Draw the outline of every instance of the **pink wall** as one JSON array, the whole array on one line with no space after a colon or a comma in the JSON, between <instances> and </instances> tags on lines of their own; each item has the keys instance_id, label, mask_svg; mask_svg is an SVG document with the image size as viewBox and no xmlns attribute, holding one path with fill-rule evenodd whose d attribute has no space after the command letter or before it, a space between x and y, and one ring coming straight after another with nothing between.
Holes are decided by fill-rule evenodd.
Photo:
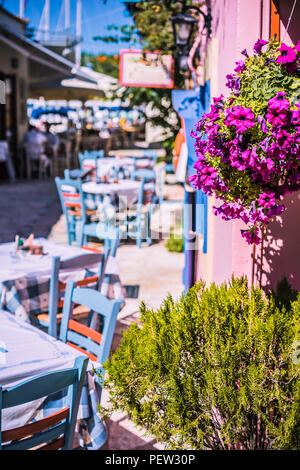
<instances>
[{"instance_id":1,"label":"pink wall","mask_svg":"<svg viewBox=\"0 0 300 470\"><path fill-rule=\"evenodd\" d=\"M215 69L206 71L206 76L211 78L211 87L218 96L222 93L227 96L229 92L225 85L227 74L232 73L236 61L243 59L241 51L246 48L251 55L254 44L258 38L268 39L270 29L270 0L212 0L213 30L212 39L217 45L213 52L214 56L207 63ZM244 226L240 221L226 222L212 214L210 209L208 215L208 253L204 254L200 251L198 255L198 262L197 273L208 282L220 283L231 278L232 273L239 275L245 274L251 282L253 264L252 249L241 236L240 231ZM293 285L300 290L300 233L300 195L285 199L288 209L278 222L274 222L269 226L264 258L262 282L266 288L274 287L279 279L285 274ZM285 34L285 26L291 10L292 0L281 1L281 12L283 21L281 23L281 35L285 35L285 43L296 42L296 26L299 22L300 14L300 1L295 12L296 18L291 22L289 34ZM260 275L260 267L258 261L255 271L255 281L258 282ZM259 247L256 254L260 258Z\"/></svg>"}]
</instances>

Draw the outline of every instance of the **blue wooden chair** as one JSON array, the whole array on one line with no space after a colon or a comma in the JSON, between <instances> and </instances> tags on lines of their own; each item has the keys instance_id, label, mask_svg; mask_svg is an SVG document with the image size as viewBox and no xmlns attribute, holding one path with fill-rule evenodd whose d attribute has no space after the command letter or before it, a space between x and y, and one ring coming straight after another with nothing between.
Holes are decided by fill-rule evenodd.
<instances>
[{"instance_id":1,"label":"blue wooden chair","mask_svg":"<svg viewBox=\"0 0 300 470\"><path fill-rule=\"evenodd\" d=\"M64 300L64 293L66 288L66 284L59 281L59 273L63 270L86 270L87 274L83 279L76 282L77 287L90 286L99 291L101 290L109 254L110 250L103 253L87 247L83 247L90 251L95 251L88 253L73 257L63 261L58 257L53 257L49 293L49 308L47 312L41 312L35 315L33 313L30 318L32 324L37 327L48 332L52 337L57 337L58 325L61 321L62 314L58 311L63 308ZM77 317L83 317L87 316L91 317L92 313L88 311L80 309L75 310ZM97 275L93 272L89 271L89 267L98 265Z\"/></svg>"},{"instance_id":2,"label":"blue wooden chair","mask_svg":"<svg viewBox=\"0 0 300 470\"><path fill-rule=\"evenodd\" d=\"M96 168L98 159L100 159L104 157L104 151L102 150L98 150L100 151L86 151L83 153L79 153L78 156L79 164L80 168L88 168L91 166L86 163L85 164L85 160L93 160L93 167Z\"/></svg>"},{"instance_id":3,"label":"blue wooden chair","mask_svg":"<svg viewBox=\"0 0 300 470\"><path fill-rule=\"evenodd\" d=\"M143 157L151 158L153 160L154 166L156 163L158 158L158 154L156 150L152 149L145 149L142 151Z\"/></svg>"},{"instance_id":4,"label":"blue wooden chair","mask_svg":"<svg viewBox=\"0 0 300 470\"><path fill-rule=\"evenodd\" d=\"M156 200L155 189L155 170L136 170L132 175L133 179L140 180L141 184L137 203L132 207L121 212L118 215L120 227L125 227L126 233L129 237L136 239L137 247L142 248L142 241L145 239L148 245L152 245L151 232L151 223L152 207Z\"/></svg>"},{"instance_id":5,"label":"blue wooden chair","mask_svg":"<svg viewBox=\"0 0 300 470\"><path fill-rule=\"evenodd\" d=\"M12 386L4 391L0 384L0 450L28 450L32 449L43 450L71 450L73 446L75 428L77 415L84 378L88 362L87 356L80 356L75 361L73 368L56 371L42 374L29 379L19 384ZM1 432L1 420L2 410L16 406L22 405L30 402L56 393L64 389L68 389L66 407L44 418L17 428Z\"/></svg>"},{"instance_id":6,"label":"blue wooden chair","mask_svg":"<svg viewBox=\"0 0 300 470\"><path fill-rule=\"evenodd\" d=\"M82 182L78 180L62 179L56 176L55 180L61 203L62 209L66 219L67 230L68 234L68 242L71 246L75 241L77 246L87 245L88 237L94 237L103 240L105 249L110 249L111 256L115 256L119 245L120 237L119 229L114 225L92 221L92 218L97 218L97 210L86 208L87 202L82 190Z\"/></svg>"},{"instance_id":7,"label":"blue wooden chair","mask_svg":"<svg viewBox=\"0 0 300 470\"><path fill-rule=\"evenodd\" d=\"M182 198L182 200L172 200L164 197L163 184L164 186L164 175L167 171L166 172L167 165L163 165L159 168L158 173L158 201L159 205L161 205L165 203L167 204L182 203L184 202Z\"/></svg>"},{"instance_id":8,"label":"blue wooden chair","mask_svg":"<svg viewBox=\"0 0 300 470\"><path fill-rule=\"evenodd\" d=\"M121 301L117 300L109 300L98 291L87 288L78 288L74 282L71 281L67 283L60 334L60 340L74 348L85 354L93 361L103 364L108 358L114 333L117 317L120 310ZM72 315L74 304L82 305L94 312L92 323L89 327L73 319ZM96 331L94 327L96 319L95 316L101 317L99 320L103 322L103 327L101 332Z\"/></svg>"}]
</instances>

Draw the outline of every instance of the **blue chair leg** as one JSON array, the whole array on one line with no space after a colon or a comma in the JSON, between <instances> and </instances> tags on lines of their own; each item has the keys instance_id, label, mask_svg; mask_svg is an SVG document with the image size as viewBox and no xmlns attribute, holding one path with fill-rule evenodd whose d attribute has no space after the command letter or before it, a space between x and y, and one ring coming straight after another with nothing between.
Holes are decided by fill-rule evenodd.
<instances>
[{"instance_id":1,"label":"blue chair leg","mask_svg":"<svg viewBox=\"0 0 300 470\"><path fill-rule=\"evenodd\" d=\"M137 236L136 241L136 243L139 249L140 248L142 247L142 240L141 236Z\"/></svg>"},{"instance_id":2,"label":"blue chair leg","mask_svg":"<svg viewBox=\"0 0 300 470\"><path fill-rule=\"evenodd\" d=\"M151 233L151 229L150 225L151 221L151 214L152 213L148 212L147 219L147 232L148 230L147 242L148 246L152 245Z\"/></svg>"},{"instance_id":3,"label":"blue chair leg","mask_svg":"<svg viewBox=\"0 0 300 470\"><path fill-rule=\"evenodd\" d=\"M79 222L77 229L76 243L77 247L80 247L85 244L84 238L85 240L86 236L85 234L84 236L84 224L81 222Z\"/></svg>"}]
</instances>

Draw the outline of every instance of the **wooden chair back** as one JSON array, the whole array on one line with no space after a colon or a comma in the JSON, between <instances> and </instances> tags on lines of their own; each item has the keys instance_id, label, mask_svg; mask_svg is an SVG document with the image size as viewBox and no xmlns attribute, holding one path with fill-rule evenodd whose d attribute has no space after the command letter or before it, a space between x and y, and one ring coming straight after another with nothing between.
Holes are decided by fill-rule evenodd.
<instances>
[{"instance_id":1,"label":"wooden chair back","mask_svg":"<svg viewBox=\"0 0 300 470\"><path fill-rule=\"evenodd\" d=\"M142 190L142 203L139 197L138 203L141 203L145 205L151 204L154 202L156 193L156 174L155 170L147 169L142 169L140 170L136 170L132 172L132 179L142 181L142 187L140 193L140 195Z\"/></svg>"},{"instance_id":2,"label":"wooden chair back","mask_svg":"<svg viewBox=\"0 0 300 470\"><path fill-rule=\"evenodd\" d=\"M89 268L98 264L97 274L92 273L90 272L88 276L76 282L76 286L80 287L93 286L94 289L100 291L102 286L103 281L110 250L107 250L102 252L96 251L84 254L61 261L59 257L53 257L49 294L49 314L48 333L52 336L57 337L57 319L58 309L63 307L64 303L63 297L66 289L66 284L59 281L59 273L64 270L80 270Z\"/></svg>"},{"instance_id":3,"label":"wooden chair back","mask_svg":"<svg viewBox=\"0 0 300 470\"><path fill-rule=\"evenodd\" d=\"M73 368L46 373L37 376L4 390L0 387L0 450L59 450L57 449L70 450L73 448L73 444L76 421L83 383L88 361L87 356L80 356L75 361ZM27 403L50 395L68 388L67 399L67 406L47 417L14 429L3 431L1 433L1 418L2 410Z\"/></svg>"},{"instance_id":4,"label":"wooden chair back","mask_svg":"<svg viewBox=\"0 0 300 470\"><path fill-rule=\"evenodd\" d=\"M67 285L63 310L63 315L60 333L60 340L64 342L85 354L93 361L103 364L108 358L115 328L117 317L120 310L121 300L109 300L98 291L83 287L83 288L76 287L76 283L69 281ZM103 328L101 333L78 322L72 318L72 311L75 304L85 306L95 313L101 316L103 321Z\"/></svg>"},{"instance_id":5,"label":"wooden chair back","mask_svg":"<svg viewBox=\"0 0 300 470\"><path fill-rule=\"evenodd\" d=\"M80 222L81 227L87 222L86 206L85 208L84 198L82 190L82 184L80 180L74 180L67 178L62 178L56 177L55 180L60 200L63 213L65 215L67 228L68 238L68 242L71 246L76 239L76 231Z\"/></svg>"}]
</instances>

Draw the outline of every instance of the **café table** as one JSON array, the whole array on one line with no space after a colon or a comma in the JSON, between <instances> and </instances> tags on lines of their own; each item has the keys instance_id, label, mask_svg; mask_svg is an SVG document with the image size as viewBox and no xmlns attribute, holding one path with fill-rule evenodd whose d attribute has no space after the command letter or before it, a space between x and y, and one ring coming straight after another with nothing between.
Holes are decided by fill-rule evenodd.
<instances>
[{"instance_id":1,"label":"caf\u00e9 table","mask_svg":"<svg viewBox=\"0 0 300 470\"><path fill-rule=\"evenodd\" d=\"M21 320L11 313L0 309L0 383L4 389L40 374L62 369L73 367L75 359L83 354L75 349L45 333L32 325ZM97 412L97 406L101 399L101 387L97 380L97 376L93 370L102 366L97 363L93 363L89 360L87 371L82 391L76 426L76 442L88 450L98 450L105 442L107 437L105 427ZM2 410L2 431L22 426L31 421L45 417L66 406L63 392L22 405Z\"/></svg>"},{"instance_id":2,"label":"caf\u00e9 table","mask_svg":"<svg viewBox=\"0 0 300 470\"><path fill-rule=\"evenodd\" d=\"M113 202L116 195L117 197L126 200L128 209L137 201L139 193L141 186L141 181L129 180L123 179L125 180L119 180L118 183L100 183L93 181L86 182L82 184L82 189L85 194L89 194L99 198L106 195L110 197Z\"/></svg>"},{"instance_id":3,"label":"caf\u00e9 table","mask_svg":"<svg viewBox=\"0 0 300 470\"><path fill-rule=\"evenodd\" d=\"M138 148L140 149L122 149L110 150L109 152L109 156L128 157L144 158L146 157L145 152L147 149ZM166 155L166 151L163 147L158 149L153 149L156 153L158 157L165 157Z\"/></svg>"},{"instance_id":4,"label":"caf\u00e9 table","mask_svg":"<svg viewBox=\"0 0 300 470\"><path fill-rule=\"evenodd\" d=\"M0 244L0 308L9 311L24 321L29 321L30 315L36 315L48 309L49 301L49 284L51 275L52 257L59 256L64 260L82 254L87 254L86 250L72 246L61 244L42 238L38 238L34 240L34 244L43 246L44 255L32 255L28 253L21 254L17 254L15 250L15 243L8 243ZM123 291L119 275L119 265L115 257L109 257L102 287L101 292L109 298L121 299L124 303ZM85 270L61 270L59 280L64 283L70 280L75 281L82 279L85 274Z\"/></svg>"},{"instance_id":5,"label":"caf\u00e9 table","mask_svg":"<svg viewBox=\"0 0 300 470\"><path fill-rule=\"evenodd\" d=\"M114 168L117 172L122 168L127 169L130 173L134 168L134 162L135 158L131 157L106 157L97 159L97 176L99 177L103 176L108 173ZM148 168L153 169L153 162L151 159L143 157L145 158L138 158L137 164L139 168ZM81 166L84 168L95 168L95 160L93 159L86 158Z\"/></svg>"}]
</instances>

